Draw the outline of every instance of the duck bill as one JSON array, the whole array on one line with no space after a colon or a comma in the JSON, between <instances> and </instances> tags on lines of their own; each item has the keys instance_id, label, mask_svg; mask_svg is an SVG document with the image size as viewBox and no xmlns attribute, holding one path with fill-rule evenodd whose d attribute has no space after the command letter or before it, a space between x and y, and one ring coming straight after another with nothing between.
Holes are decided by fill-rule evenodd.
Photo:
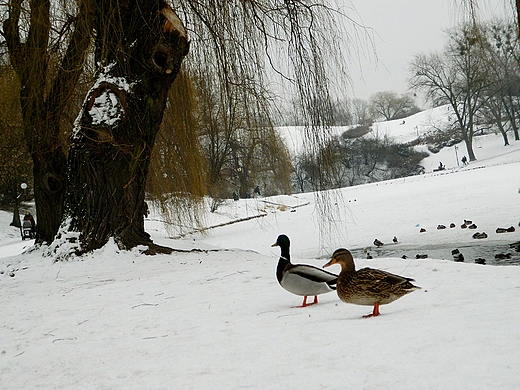
<instances>
[{"instance_id":1,"label":"duck bill","mask_svg":"<svg viewBox=\"0 0 520 390\"><path fill-rule=\"evenodd\" d=\"M271 245L271 247L275 247L278 246L278 243L275 242L275 243Z\"/></svg>"},{"instance_id":2,"label":"duck bill","mask_svg":"<svg viewBox=\"0 0 520 390\"><path fill-rule=\"evenodd\" d=\"M337 263L336 262L334 259L331 259L329 262L324 265L323 264L323 268L329 267L330 266Z\"/></svg>"}]
</instances>

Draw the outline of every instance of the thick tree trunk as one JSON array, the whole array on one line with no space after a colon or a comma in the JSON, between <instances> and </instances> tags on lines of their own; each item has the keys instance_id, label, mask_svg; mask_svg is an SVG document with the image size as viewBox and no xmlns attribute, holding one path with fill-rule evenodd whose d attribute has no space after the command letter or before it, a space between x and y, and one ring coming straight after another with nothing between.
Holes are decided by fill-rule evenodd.
<instances>
[{"instance_id":1,"label":"thick tree trunk","mask_svg":"<svg viewBox=\"0 0 520 390\"><path fill-rule=\"evenodd\" d=\"M515 0L516 10L517 30L518 28L518 39L520 39L520 0Z\"/></svg>"},{"instance_id":2,"label":"thick tree trunk","mask_svg":"<svg viewBox=\"0 0 520 390\"><path fill-rule=\"evenodd\" d=\"M122 250L142 245L148 246L148 253L167 252L172 250L154 244L144 228L144 215L147 210L145 199L145 188L150 162L150 156L166 105L167 93L178 72L189 45L184 27L175 13L162 1L143 0L139 1L99 1L98 34L96 51L98 59L103 66L97 81L87 97L80 119L73 134L69 160L68 186L63 223L57 238L65 239L72 243L74 252L81 253L103 247L112 236Z\"/></svg>"},{"instance_id":3,"label":"thick tree trunk","mask_svg":"<svg viewBox=\"0 0 520 390\"><path fill-rule=\"evenodd\" d=\"M512 121L511 120L511 125L513 130L515 141L519 141L520 139L520 135L518 129L518 127L515 122L515 121L514 117Z\"/></svg>"},{"instance_id":4,"label":"thick tree trunk","mask_svg":"<svg viewBox=\"0 0 520 390\"><path fill-rule=\"evenodd\" d=\"M497 122L497 126L503 138L504 144L504 146L508 146L510 145L508 139L507 133L503 126L501 122Z\"/></svg>"},{"instance_id":5,"label":"thick tree trunk","mask_svg":"<svg viewBox=\"0 0 520 390\"><path fill-rule=\"evenodd\" d=\"M33 163L34 192L38 224L37 231L37 242L42 243L51 243L60 226L64 196L66 172L66 156L61 147L53 149L41 150L42 145L39 145L38 150L32 153Z\"/></svg>"},{"instance_id":6,"label":"thick tree trunk","mask_svg":"<svg viewBox=\"0 0 520 390\"><path fill-rule=\"evenodd\" d=\"M474 110L469 101L468 105L469 117L467 126L462 128L463 139L465 142L468 154L469 161L477 161L473 148L474 125L473 116Z\"/></svg>"},{"instance_id":7,"label":"thick tree trunk","mask_svg":"<svg viewBox=\"0 0 520 390\"><path fill-rule=\"evenodd\" d=\"M468 139L467 137L463 137L463 139L465 143L468 155L469 161L475 161L477 160L473 149L472 143L472 139Z\"/></svg>"}]
</instances>

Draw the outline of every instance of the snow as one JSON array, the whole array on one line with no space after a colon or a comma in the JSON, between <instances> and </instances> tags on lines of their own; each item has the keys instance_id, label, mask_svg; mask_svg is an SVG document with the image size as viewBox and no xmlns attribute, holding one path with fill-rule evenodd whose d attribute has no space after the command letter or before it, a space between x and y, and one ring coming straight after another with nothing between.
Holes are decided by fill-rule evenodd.
<instances>
[{"instance_id":1,"label":"snow","mask_svg":"<svg viewBox=\"0 0 520 390\"><path fill-rule=\"evenodd\" d=\"M449 105L443 105L438 107L422 111L404 119L398 119L390 121L375 122L372 127L373 132L381 136L387 135L392 137L398 143L405 143L410 142L436 129L444 128L452 121L453 111Z\"/></svg>"},{"instance_id":2,"label":"snow","mask_svg":"<svg viewBox=\"0 0 520 390\"><path fill-rule=\"evenodd\" d=\"M128 82L126 78L122 77L118 77L111 75L111 71L115 66L115 62L103 67L96 81L87 95L87 100L91 98L92 92L101 88L101 94L95 98L88 112L92 121L92 125L98 125L115 126L120 122L124 115L125 108L115 90L127 93L131 93L133 84ZM76 139L81 127L81 119L83 115L83 108L79 113L74 123L74 128L71 137Z\"/></svg>"},{"instance_id":3,"label":"snow","mask_svg":"<svg viewBox=\"0 0 520 390\"><path fill-rule=\"evenodd\" d=\"M388 136L398 143L407 143L413 141L435 129L441 128L449 123L453 114L452 109L447 105L443 105L435 108L422 111L407 118L373 123L370 131L369 136L377 136L381 137ZM305 135L317 130L308 129L302 126L284 126L277 129L292 155L296 155L305 151ZM324 140L341 135L346 131L357 126L335 126L327 129L323 129L318 136Z\"/></svg>"},{"instance_id":4,"label":"snow","mask_svg":"<svg viewBox=\"0 0 520 390\"><path fill-rule=\"evenodd\" d=\"M282 127L279 127L278 130L285 144L292 155L298 155L309 151L308 147L310 144L304 140L315 138L318 139L324 143L334 137L339 136L352 127L353 126L338 126L329 128L317 129L308 128L301 126L286 126Z\"/></svg>"},{"instance_id":5,"label":"snow","mask_svg":"<svg viewBox=\"0 0 520 390\"><path fill-rule=\"evenodd\" d=\"M89 113L92 118L92 125L101 125L105 124L109 126L113 126L120 121L123 114L123 109L116 94L109 90L105 90L101 95L94 99L92 107L89 111Z\"/></svg>"},{"instance_id":6,"label":"snow","mask_svg":"<svg viewBox=\"0 0 520 390\"><path fill-rule=\"evenodd\" d=\"M321 199L312 194L228 201L205 220L209 230L172 238L154 214L145 222L156 242L181 250L200 249L204 251L176 252L172 255L144 256L137 249L130 252L119 251L114 243L72 262L55 262L41 250L30 250L19 238L17 230L8 226L12 216L0 211L0 349L0 389L40 388L45 389L321 389L512 389L520 387L520 311L520 266L476 265L468 256L465 263L453 263L449 250L461 245L476 245L472 231L458 227L464 219L471 219L490 236L485 240L504 246L519 240L520 200L520 162L517 144L504 148L498 135L479 138L478 161L461 168L440 153L424 161L435 167L440 157L450 169L407 178L353 187L320 195L333 201L327 210L332 220L327 229L318 230L325 217L317 206ZM369 248L375 259L356 256L357 268L368 266L414 278L422 289L381 308L381 317L362 319L372 308L341 303L334 293L319 296L320 304L300 309L301 298L282 290L274 276L280 249L270 247L282 232L291 238L292 261L322 266L338 246L356 249ZM407 259L380 256L372 244L375 237L386 243L384 247L413 248L435 245L448 247L445 258ZM517 226L515 233L496 234L496 227ZM436 230L437 224L457 223L456 229ZM395 234L401 243L389 244Z\"/></svg>"}]
</instances>

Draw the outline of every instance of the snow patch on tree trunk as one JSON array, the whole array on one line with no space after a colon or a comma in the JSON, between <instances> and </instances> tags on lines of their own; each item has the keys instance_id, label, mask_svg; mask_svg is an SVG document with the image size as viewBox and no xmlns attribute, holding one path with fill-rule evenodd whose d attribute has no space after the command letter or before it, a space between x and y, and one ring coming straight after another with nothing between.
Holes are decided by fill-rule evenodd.
<instances>
[{"instance_id":1,"label":"snow patch on tree trunk","mask_svg":"<svg viewBox=\"0 0 520 390\"><path fill-rule=\"evenodd\" d=\"M126 108L125 95L130 94L135 83L129 83L127 79L123 77L118 77L111 75L111 71L114 67L115 63L103 67L96 81L88 93L83 105L84 108L80 111L75 121L73 132L71 138L76 138L81 127L81 118L83 117L85 108L90 117L92 126L106 126L113 127L118 125L125 115Z\"/></svg>"},{"instance_id":2,"label":"snow patch on tree trunk","mask_svg":"<svg viewBox=\"0 0 520 390\"><path fill-rule=\"evenodd\" d=\"M92 118L92 125L105 125L112 126L118 123L124 115L124 111L120 102L116 94L107 90L102 93L101 95L94 99L94 103L89 111L89 113Z\"/></svg>"}]
</instances>

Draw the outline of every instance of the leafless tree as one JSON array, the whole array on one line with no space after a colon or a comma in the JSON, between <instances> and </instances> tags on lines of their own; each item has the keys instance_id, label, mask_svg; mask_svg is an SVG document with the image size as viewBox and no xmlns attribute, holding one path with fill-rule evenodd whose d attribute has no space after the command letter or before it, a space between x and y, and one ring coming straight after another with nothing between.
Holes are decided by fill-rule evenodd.
<instances>
[{"instance_id":1,"label":"leafless tree","mask_svg":"<svg viewBox=\"0 0 520 390\"><path fill-rule=\"evenodd\" d=\"M353 119L353 123L361 125L366 126L372 124L374 119L370 109L370 105L366 100L356 98L351 100Z\"/></svg>"},{"instance_id":2,"label":"leafless tree","mask_svg":"<svg viewBox=\"0 0 520 390\"><path fill-rule=\"evenodd\" d=\"M519 85L520 79L520 72L519 63L520 57L519 42L516 38L516 29L512 24L497 21L479 26L483 39L485 62L490 81L484 95L485 102L483 113L486 118L494 123L503 136L505 145L509 144L506 125L512 129L516 140L519 140L519 135L517 121L519 110L520 89Z\"/></svg>"},{"instance_id":3,"label":"leafless tree","mask_svg":"<svg viewBox=\"0 0 520 390\"><path fill-rule=\"evenodd\" d=\"M402 118L410 115L419 111L419 110L415 105L413 98L408 94L404 94L400 96L396 93L392 91L385 91L381 92L378 92L372 95L370 99L370 107L372 112L377 115L383 116L387 121Z\"/></svg>"},{"instance_id":4,"label":"leafless tree","mask_svg":"<svg viewBox=\"0 0 520 390\"><path fill-rule=\"evenodd\" d=\"M475 115L486 100L482 98L489 82L482 54L481 33L471 25L464 25L452 32L446 49L441 53L435 53L427 55L422 54L415 56L411 66L411 73L410 84L413 89L423 90L434 105L449 104L453 110L456 119L456 123L461 136L465 143L470 161L477 160L472 145L475 128Z\"/></svg>"}]
</instances>

